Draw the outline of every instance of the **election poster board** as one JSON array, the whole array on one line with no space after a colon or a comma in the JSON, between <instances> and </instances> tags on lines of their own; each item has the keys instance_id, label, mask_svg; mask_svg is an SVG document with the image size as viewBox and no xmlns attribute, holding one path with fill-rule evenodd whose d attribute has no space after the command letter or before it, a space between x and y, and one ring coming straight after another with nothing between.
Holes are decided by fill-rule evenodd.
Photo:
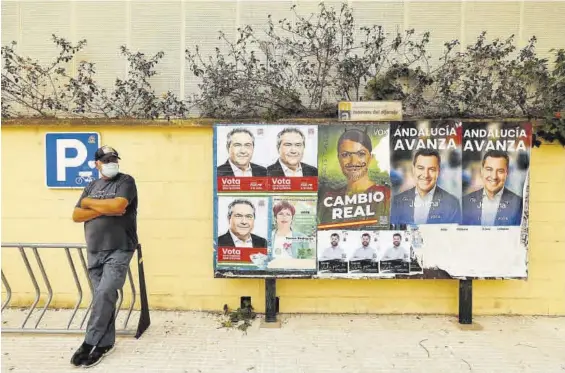
<instances>
[{"instance_id":1,"label":"election poster board","mask_svg":"<svg viewBox=\"0 0 565 373\"><path fill-rule=\"evenodd\" d=\"M529 122L431 120L419 120L370 123L332 123L316 125L272 124L232 124L216 125L214 131L214 270L217 277L349 278L370 279L464 279L527 278L529 174L533 128Z\"/></svg>"}]
</instances>

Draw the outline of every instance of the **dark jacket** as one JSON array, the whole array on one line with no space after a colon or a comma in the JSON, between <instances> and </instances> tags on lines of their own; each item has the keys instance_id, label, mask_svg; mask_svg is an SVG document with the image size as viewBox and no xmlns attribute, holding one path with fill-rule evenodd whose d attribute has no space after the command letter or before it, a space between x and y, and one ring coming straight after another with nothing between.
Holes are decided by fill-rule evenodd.
<instances>
[{"instance_id":1,"label":"dark jacket","mask_svg":"<svg viewBox=\"0 0 565 373\"><path fill-rule=\"evenodd\" d=\"M229 232L229 231L224 234L218 237L218 247L235 247L235 244ZM252 234L251 233L252 244L253 248L267 248L267 240L259 236Z\"/></svg>"},{"instance_id":2,"label":"dark jacket","mask_svg":"<svg viewBox=\"0 0 565 373\"><path fill-rule=\"evenodd\" d=\"M218 177L227 176L235 176L228 160L225 160L227 161L223 164L217 167L217 175ZM251 164L252 176L260 177L263 176L267 176L267 170L265 167L252 163Z\"/></svg>"},{"instance_id":3,"label":"dark jacket","mask_svg":"<svg viewBox=\"0 0 565 373\"><path fill-rule=\"evenodd\" d=\"M497 213L494 224L494 226L519 226L521 223L523 202L520 197L506 188L505 188L501 197ZM482 206L483 192L484 188L481 189L463 196L463 225L481 225Z\"/></svg>"},{"instance_id":4,"label":"dark jacket","mask_svg":"<svg viewBox=\"0 0 565 373\"><path fill-rule=\"evenodd\" d=\"M432 203L430 207L426 224L448 224L452 223L459 224L461 220L461 209L460 204L457 198L436 185L436 188L432 199ZM391 209L391 224L414 224L414 213L415 187L396 195L393 199Z\"/></svg>"},{"instance_id":5,"label":"dark jacket","mask_svg":"<svg viewBox=\"0 0 565 373\"><path fill-rule=\"evenodd\" d=\"M267 175L270 176L285 177L284 171L278 159L275 163L267 167ZM318 176L318 172L317 168L301 162L302 173L304 177Z\"/></svg>"}]
</instances>

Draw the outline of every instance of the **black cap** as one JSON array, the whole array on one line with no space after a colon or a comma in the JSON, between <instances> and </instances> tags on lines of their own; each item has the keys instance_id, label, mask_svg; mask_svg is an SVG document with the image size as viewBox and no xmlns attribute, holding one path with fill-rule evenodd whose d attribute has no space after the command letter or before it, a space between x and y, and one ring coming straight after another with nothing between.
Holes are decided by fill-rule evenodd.
<instances>
[{"instance_id":1,"label":"black cap","mask_svg":"<svg viewBox=\"0 0 565 373\"><path fill-rule=\"evenodd\" d=\"M103 146L97 150L94 157L95 161L98 161L104 158L113 157L117 157L115 158L121 159L119 156L117 151L113 148L109 146Z\"/></svg>"}]
</instances>

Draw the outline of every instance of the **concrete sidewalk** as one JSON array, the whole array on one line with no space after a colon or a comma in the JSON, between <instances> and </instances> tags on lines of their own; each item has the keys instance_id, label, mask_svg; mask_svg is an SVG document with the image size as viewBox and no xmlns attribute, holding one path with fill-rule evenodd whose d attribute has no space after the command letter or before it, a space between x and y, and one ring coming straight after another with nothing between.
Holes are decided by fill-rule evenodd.
<instances>
[{"instance_id":1,"label":"concrete sidewalk","mask_svg":"<svg viewBox=\"0 0 565 373\"><path fill-rule=\"evenodd\" d=\"M454 317L434 316L318 315L283 315L281 329L260 328L260 319L255 320L246 334L236 329L219 328L219 316L207 313L191 312L151 312L152 324L146 333L138 340L132 337L119 337L116 351L104 359L99 365L87 370L93 372L185 372L211 373L216 372L234 373L363 372L542 372L565 372L565 318L533 317L475 317L475 330L462 330ZM2 372L76 372L84 369L72 367L69 362L71 355L83 340L81 336L2 334ZM2 315L5 323L17 315L21 319L24 313L17 310L5 310Z\"/></svg>"}]
</instances>

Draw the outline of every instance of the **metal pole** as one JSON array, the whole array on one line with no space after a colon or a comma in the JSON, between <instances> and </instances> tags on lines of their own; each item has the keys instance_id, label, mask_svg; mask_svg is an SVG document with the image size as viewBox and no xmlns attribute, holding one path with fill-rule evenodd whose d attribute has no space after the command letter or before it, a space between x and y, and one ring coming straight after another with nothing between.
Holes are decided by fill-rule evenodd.
<instances>
[{"instance_id":1,"label":"metal pole","mask_svg":"<svg viewBox=\"0 0 565 373\"><path fill-rule=\"evenodd\" d=\"M67 329L70 329L73 319L81 303L82 299L82 288L79 281L75 266L73 261L68 247L65 247L64 249L69 263L74 280L77 287L78 294L78 298L67 326Z\"/></svg>"},{"instance_id":2,"label":"metal pole","mask_svg":"<svg viewBox=\"0 0 565 373\"><path fill-rule=\"evenodd\" d=\"M19 333L26 334L24 333L37 334L76 334L85 335L85 329L58 329L24 328L2 328L2 333ZM137 332L134 330L128 330L116 329L116 335L133 336Z\"/></svg>"},{"instance_id":3,"label":"metal pole","mask_svg":"<svg viewBox=\"0 0 565 373\"><path fill-rule=\"evenodd\" d=\"M35 290L36 296L34 301L29 310L29 312L21 326L21 328L24 328L27 322L34 310L40 298L40 290L35 276L28 259L23 246L19 247L20 252L25 265Z\"/></svg>"},{"instance_id":4,"label":"metal pole","mask_svg":"<svg viewBox=\"0 0 565 373\"><path fill-rule=\"evenodd\" d=\"M138 275L140 291L141 312L139 317L137 331L135 335L135 339L139 339L145 331L149 327L151 323L149 309L148 301L144 271L142 251L141 243L137 245L138 269Z\"/></svg>"},{"instance_id":5,"label":"metal pole","mask_svg":"<svg viewBox=\"0 0 565 373\"><path fill-rule=\"evenodd\" d=\"M459 324L472 324L472 280L459 280Z\"/></svg>"},{"instance_id":6,"label":"metal pole","mask_svg":"<svg viewBox=\"0 0 565 373\"><path fill-rule=\"evenodd\" d=\"M94 291L87 266L84 256L82 248L77 247L77 250L82 266L84 272L87 280L91 295L91 298L88 306L81 322L80 327L81 328L83 328L85 322L93 304L94 296Z\"/></svg>"},{"instance_id":7,"label":"metal pole","mask_svg":"<svg viewBox=\"0 0 565 373\"><path fill-rule=\"evenodd\" d=\"M12 293L11 288L2 270L1 272L1 276L2 282L3 282L6 289L7 296L5 301L2 305L1 311L2 310L3 311L6 306L7 306L11 299Z\"/></svg>"},{"instance_id":8,"label":"metal pole","mask_svg":"<svg viewBox=\"0 0 565 373\"><path fill-rule=\"evenodd\" d=\"M123 288L119 288L117 291L118 295L118 304L115 311L115 319L117 320L118 315L120 311L123 300L124 295L123 294Z\"/></svg>"},{"instance_id":9,"label":"metal pole","mask_svg":"<svg viewBox=\"0 0 565 373\"><path fill-rule=\"evenodd\" d=\"M128 268L128 276L131 288L132 294L132 298L130 306L128 310L128 313L126 317L123 325L123 329L127 329L127 324L132 313L135 304L136 298L136 291L131 270L131 268Z\"/></svg>"},{"instance_id":10,"label":"metal pole","mask_svg":"<svg viewBox=\"0 0 565 373\"><path fill-rule=\"evenodd\" d=\"M37 261L44 281L48 291L48 298L44 307L40 315L37 319L35 326L36 329L39 324L39 323L44 315L49 306L51 302L53 297L53 293L50 282L47 275L43 264L37 249L36 247L32 248L33 251Z\"/></svg>"},{"instance_id":11,"label":"metal pole","mask_svg":"<svg viewBox=\"0 0 565 373\"><path fill-rule=\"evenodd\" d=\"M276 322L276 278L266 278L265 281L265 290L266 312L265 320L267 323L272 322Z\"/></svg>"}]
</instances>

